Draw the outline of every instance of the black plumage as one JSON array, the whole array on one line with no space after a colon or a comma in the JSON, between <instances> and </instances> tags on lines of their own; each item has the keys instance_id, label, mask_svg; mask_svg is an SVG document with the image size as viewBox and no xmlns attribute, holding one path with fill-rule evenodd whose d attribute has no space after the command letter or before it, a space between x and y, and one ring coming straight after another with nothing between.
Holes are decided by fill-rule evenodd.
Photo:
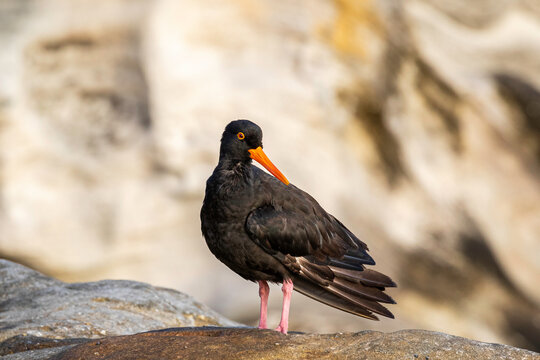
<instances>
[{"instance_id":1,"label":"black plumage","mask_svg":"<svg viewBox=\"0 0 540 360\"><path fill-rule=\"evenodd\" d=\"M209 248L217 258L245 279L259 282L261 299L261 327L266 327L266 315L267 281L284 283L284 314L278 330L287 333L288 308L287 293L292 288L314 299L344 311L375 320L377 314L393 318L392 312L379 303L396 303L384 291L386 287L397 286L389 277L365 267L376 264L368 252L366 244L361 241L338 220L323 209L314 198L289 182L266 157L262 151L262 131L257 125L247 120L237 120L228 124L222 136L219 162L213 173L207 181L205 197L201 211L202 231ZM257 160L277 177L271 176L252 164L252 159Z\"/></svg>"}]
</instances>

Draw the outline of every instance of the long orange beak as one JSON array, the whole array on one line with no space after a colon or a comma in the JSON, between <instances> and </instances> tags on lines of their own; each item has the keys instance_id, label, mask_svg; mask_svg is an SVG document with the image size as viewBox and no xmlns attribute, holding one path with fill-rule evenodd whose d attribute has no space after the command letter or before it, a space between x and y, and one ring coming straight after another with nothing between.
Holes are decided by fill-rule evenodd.
<instances>
[{"instance_id":1,"label":"long orange beak","mask_svg":"<svg viewBox=\"0 0 540 360\"><path fill-rule=\"evenodd\" d=\"M254 149L249 149L250 157L259 163L263 166L278 179L288 186L289 182L287 179L277 168L269 159L263 151L261 147Z\"/></svg>"}]
</instances>

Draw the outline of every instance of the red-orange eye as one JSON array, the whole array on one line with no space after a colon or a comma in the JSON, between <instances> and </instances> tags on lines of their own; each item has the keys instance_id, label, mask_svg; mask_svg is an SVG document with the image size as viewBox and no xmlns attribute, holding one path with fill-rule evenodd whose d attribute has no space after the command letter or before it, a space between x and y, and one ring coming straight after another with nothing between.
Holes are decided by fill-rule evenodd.
<instances>
[{"instance_id":1,"label":"red-orange eye","mask_svg":"<svg viewBox=\"0 0 540 360\"><path fill-rule=\"evenodd\" d=\"M242 140L245 139L245 136L243 132L241 132L237 133L237 135L238 139Z\"/></svg>"}]
</instances>

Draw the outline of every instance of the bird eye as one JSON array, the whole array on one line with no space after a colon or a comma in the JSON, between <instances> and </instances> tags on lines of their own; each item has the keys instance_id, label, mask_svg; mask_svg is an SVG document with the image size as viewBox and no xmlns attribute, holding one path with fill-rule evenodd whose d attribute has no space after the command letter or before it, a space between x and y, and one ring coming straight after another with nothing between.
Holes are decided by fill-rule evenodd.
<instances>
[{"instance_id":1,"label":"bird eye","mask_svg":"<svg viewBox=\"0 0 540 360\"><path fill-rule=\"evenodd\" d=\"M237 135L238 139L243 140L245 139L245 134L242 132L238 132Z\"/></svg>"}]
</instances>

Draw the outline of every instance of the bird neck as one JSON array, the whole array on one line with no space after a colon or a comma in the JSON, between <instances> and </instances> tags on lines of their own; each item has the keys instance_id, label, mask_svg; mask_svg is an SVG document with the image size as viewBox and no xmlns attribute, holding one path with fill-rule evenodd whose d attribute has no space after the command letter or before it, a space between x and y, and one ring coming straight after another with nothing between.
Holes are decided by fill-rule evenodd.
<instances>
[{"instance_id":1,"label":"bird neck","mask_svg":"<svg viewBox=\"0 0 540 360\"><path fill-rule=\"evenodd\" d=\"M226 158L221 158L216 169L221 172L223 172L229 176L233 175L233 176L245 179L248 182L251 177L252 173L251 168L252 164L250 158L249 161L234 159Z\"/></svg>"}]
</instances>

